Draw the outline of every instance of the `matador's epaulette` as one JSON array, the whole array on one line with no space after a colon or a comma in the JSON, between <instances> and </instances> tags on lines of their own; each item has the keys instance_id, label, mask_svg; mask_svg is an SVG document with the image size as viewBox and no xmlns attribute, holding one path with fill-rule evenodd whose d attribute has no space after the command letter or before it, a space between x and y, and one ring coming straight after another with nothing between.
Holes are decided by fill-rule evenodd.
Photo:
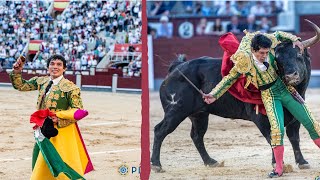
<instances>
[{"instance_id":1,"label":"matador's epaulette","mask_svg":"<svg viewBox=\"0 0 320 180\"><path fill-rule=\"evenodd\" d=\"M36 81L38 85L40 85L44 84L49 81L50 81L50 77L48 76L44 76L42 77L37 77L37 80Z\"/></svg>"},{"instance_id":2,"label":"matador's epaulette","mask_svg":"<svg viewBox=\"0 0 320 180\"><path fill-rule=\"evenodd\" d=\"M252 63L250 57L250 56L247 52L243 51L238 51L233 55L232 55L230 59L232 60L235 65L234 66L239 73L244 74L250 71L251 67L252 67Z\"/></svg>"},{"instance_id":3,"label":"matador's epaulette","mask_svg":"<svg viewBox=\"0 0 320 180\"><path fill-rule=\"evenodd\" d=\"M73 90L78 88L73 82L68 80L64 78L63 78L59 84L59 89L64 92L69 92Z\"/></svg>"}]
</instances>

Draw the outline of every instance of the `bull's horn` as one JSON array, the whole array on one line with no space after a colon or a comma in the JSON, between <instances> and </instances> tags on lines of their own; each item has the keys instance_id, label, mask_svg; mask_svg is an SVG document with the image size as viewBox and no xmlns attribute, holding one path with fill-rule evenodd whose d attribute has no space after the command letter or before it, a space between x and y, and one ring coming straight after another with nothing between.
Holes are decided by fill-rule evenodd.
<instances>
[{"instance_id":1,"label":"bull's horn","mask_svg":"<svg viewBox=\"0 0 320 180\"><path fill-rule=\"evenodd\" d=\"M308 47L310 47L318 42L319 42L320 38L320 29L317 25L310 21L306 19L304 20L308 22L309 22L314 30L316 31L316 36L313 37L302 42L302 43L306 49L307 46Z\"/></svg>"}]
</instances>

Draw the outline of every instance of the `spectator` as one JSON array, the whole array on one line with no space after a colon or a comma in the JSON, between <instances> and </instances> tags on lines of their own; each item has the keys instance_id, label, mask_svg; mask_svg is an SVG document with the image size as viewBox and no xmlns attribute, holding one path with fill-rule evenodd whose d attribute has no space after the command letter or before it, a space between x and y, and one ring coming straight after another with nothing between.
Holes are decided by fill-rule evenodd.
<instances>
[{"instance_id":1,"label":"spectator","mask_svg":"<svg viewBox=\"0 0 320 180\"><path fill-rule=\"evenodd\" d=\"M204 35L209 33L207 31L206 33L207 23L207 19L205 18L201 18L199 23L196 28L196 34L199 35Z\"/></svg>"},{"instance_id":2,"label":"spectator","mask_svg":"<svg viewBox=\"0 0 320 180\"><path fill-rule=\"evenodd\" d=\"M41 63L39 59L36 59L34 63L35 70L36 69L40 69Z\"/></svg>"},{"instance_id":3,"label":"spectator","mask_svg":"<svg viewBox=\"0 0 320 180\"><path fill-rule=\"evenodd\" d=\"M136 64L138 72L139 71L141 71L142 64L141 59L141 53L136 59Z\"/></svg>"},{"instance_id":4,"label":"spectator","mask_svg":"<svg viewBox=\"0 0 320 180\"><path fill-rule=\"evenodd\" d=\"M212 28L212 32L211 34L215 35L219 35L219 36L225 33L225 31L222 26L221 24L221 20L220 18L216 18L215 21L215 22Z\"/></svg>"},{"instance_id":5,"label":"spectator","mask_svg":"<svg viewBox=\"0 0 320 180\"><path fill-rule=\"evenodd\" d=\"M3 46L0 47L0 66L3 67L4 65L5 60L7 55L6 50L3 42Z\"/></svg>"},{"instance_id":6,"label":"spectator","mask_svg":"<svg viewBox=\"0 0 320 180\"><path fill-rule=\"evenodd\" d=\"M135 61L131 60L130 61L128 65L128 74L131 78L133 76L137 69L137 65Z\"/></svg>"},{"instance_id":7,"label":"spectator","mask_svg":"<svg viewBox=\"0 0 320 180\"><path fill-rule=\"evenodd\" d=\"M74 70L81 70L81 64L80 59L76 59L74 67Z\"/></svg>"},{"instance_id":8,"label":"spectator","mask_svg":"<svg viewBox=\"0 0 320 180\"><path fill-rule=\"evenodd\" d=\"M249 2L247 1L236 1L236 3L235 7L239 13L240 16L248 16L250 11Z\"/></svg>"},{"instance_id":9,"label":"spectator","mask_svg":"<svg viewBox=\"0 0 320 180\"><path fill-rule=\"evenodd\" d=\"M86 70L88 65L88 60L89 62L90 58L87 54L84 54L81 58L81 70Z\"/></svg>"},{"instance_id":10,"label":"spectator","mask_svg":"<svg viewBox=\"0 0 320 180\"><path fill-rule=\"evenodd\" d=\"M229 16L238 15L239 13L235 7L231 6L231 2L230 1L226 1L224 6L223 6L218 10L217 15L218 16Z\"/></svg>"},{"instance_id":11,"label":"spectator","mask_svg":"<svg viewBox=\"0 0 320 180\"><path fill-rule=\"evenodd\" d=\"M212 2L208 1L204 1L206 2L202 2L201 8L201 12L203 16L208 16L213 15Z\"/></svg>"},{"instance_id":12,"label":"spectator","mask_svg":"<svg viewBox=\"0 0 320 180\"><path fill-rule=\"evenodd\" d=\"M166 16L161 16L160 21L160 27L157 33L158 38L159 37L162 37L171 38L173 33L173 27L171 23L169 23L169 18Z\"/></svg>"},{"instance_id":13,"label":"spectator","mask_svg":"<svg viewBox=\"0 0 320 180\"><path fill-rule=\"evenodd\" d=\"M15 62L15 57L18 50L15 48L15 44L13 44L10 46L9 53L9 62L8 66L11 67L12 67L14 60Z\"/></svg>"},{"instance_id":14,"label":"spectator","mask_svg":"<svg viewBox=\"0 0 320 180\"><path fill-rule=\"evenodd\" d=\"M193 9L193 14L195 15L199 15L201 13L202 3L198 1L197 2L196 0L195 5Z\"/></svg>"},{"instance_id":15,"label":"spectator","mask_svg":"<svg viewBox=\"0 0 320 180\"><path fill-rule=\"evenodd\" d=\"M282 6L283 6L282 2L279 2L279 6L275 1L270 1L270 5L268 9L268 13L271 14L277 14L283 11Z\"/></svg>"},{"instance_id":16,"label":"spectator","mask_svg":"<svg viewBox=\"0 0 320 180\"><path fill-rule=\"evenodd\" d=\"M260 16L268 14L267 13L266 9L264 8L261 1L257 1L255 5L251 7L250 12L250 14L252 14L256 16Z\"/></svg>"},{"instance_id":17,"label":"spectator","mask_svg":"<svg viewBox=\"0 0 320 180\"><path fill-rule=\"evenodd\" d=\"M193 1L181 1L183 5L184 9L186 13L192 13L192 11Z\"/></svg>"},{"instance_id":18,"label":"spectator","mask_svg":"<svg viewBox=\"0 0 320 180\"><path fill-rule=\"evenodd\" d=\"M259 27L259 31L263 32L264 33L268 33L271 27L271 24L267 18L268 17L262 17L261 20Z\"/></svg>"},{"instance_id":19,"label":"spectator","mask_svg":"<svg viewBox=\"0 0 320 180\"><path fill-rule=\"evenodd\" d=\"M227 25L227 32L231 32L235 34L240 34L242 29L242 25L240 24L237 16L232 16L231 19L231 23Z\"/></svg>"},{"instance_id":20,"label":"spectator","mask_svg":"<svg viewBox=\"0 0 320 180\"><path fill-rule=\"evenodd\" d=\"M170 13L170 12L176 3L176 1L155 1L151 6L151 10L150 15L153 16L160 15L164 15L168 16Z\"/></svg>"},{"instance_id":21,"label":"spectator","mask_svg":"<svg viewBox=\"0 0 320 180\"><path fill-rule=\"evenodd\" d=\"M249 32L254 32L256 31L258 27L255 21L255 15L251 14L247 17L247 20L243 27L243 31L245 29Z\"/></svg>"},{"instance_id":22,"label":"spectator","mask_svg":"<svg viewBox=\"0 0 320 180\"><path fill-rule=\"evenodd\" d=\"M156 29L155 29L148 25L148 34L150 34L151 35L153 39L157 38L157 33Z\"/></svg>"},{"instance_id":23,"label":"spectator","mask_svg":"<svg viewBox=\"0 0 320 180\"><path fill-rule=\"evenodd\" d=\"M88 68L92 67L96 67L97 65L97 61L94 57L94 59L90 59L88 62Z\"/></svg>"}]
</instances>

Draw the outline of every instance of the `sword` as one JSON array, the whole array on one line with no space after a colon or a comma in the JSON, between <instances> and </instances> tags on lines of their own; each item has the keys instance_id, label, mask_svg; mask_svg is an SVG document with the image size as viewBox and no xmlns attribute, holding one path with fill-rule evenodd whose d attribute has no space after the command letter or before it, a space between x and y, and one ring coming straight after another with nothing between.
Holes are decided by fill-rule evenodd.
<instances>
[{"instance_id":1,"label":"sword","mask_svg":"<svg viewBox=\"0 0 320 180\"><path fill-rule=\"evenodd\" d=\"M197 88L184 74L177 68L177 71L188 81L186 82L190 82L188 83L193 86L203 97L204 95L203 91Z\"/></svg>"}]
</instances>

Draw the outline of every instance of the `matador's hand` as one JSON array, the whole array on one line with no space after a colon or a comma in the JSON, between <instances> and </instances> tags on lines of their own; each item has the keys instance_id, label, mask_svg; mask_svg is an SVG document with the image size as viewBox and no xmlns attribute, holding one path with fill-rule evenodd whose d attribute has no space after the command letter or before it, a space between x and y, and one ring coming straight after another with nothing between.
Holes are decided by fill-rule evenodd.
<instances>
[{"instance_id":1,"label":"matador's hand","mask_svg":"<svg viewBox=\"0 0 320 180\"><path fill-rule=\"evenodd\" d=\"M213 102L217 99L210 94L203 94L203 98L206 103L209 104L213 103Z\"/></svg>"},{"instance_id":2,"label":"matador's hand","mask_svg":"<svg viewBox=\"0 0 320 180\"><path fill-rule=\"evenodd\" d=\"M55 114L54 116L51 116L51 118L53 122L54 123L56 123L54 124L58 123L58 118Z\"/></svg>"},{"instance_id":3,"label":"matador's hand","mask_svg":"<svg viewBox=\"0 0 320 180\"><path fill-rule=\"evenodd\" d=\"M24 56L20 56L17 60L13 65L13 71L16 73L18 73L22 71L24 64L26 60Z\"/></svg>"}]
</instances>

